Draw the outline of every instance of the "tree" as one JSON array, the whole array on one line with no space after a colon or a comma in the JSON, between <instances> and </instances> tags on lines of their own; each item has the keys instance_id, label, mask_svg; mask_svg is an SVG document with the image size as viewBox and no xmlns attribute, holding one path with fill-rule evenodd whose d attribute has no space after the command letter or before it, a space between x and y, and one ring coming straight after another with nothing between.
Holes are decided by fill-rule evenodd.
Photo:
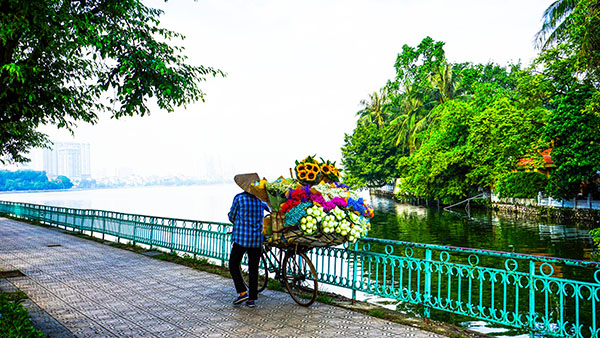
<instances>
[{"instance_id":1,"label":"tree","mask_svg":"<svg viewBox=\"0 0 600 338\"><path fill-rule=\"evenodd\" d=\"M405 90L398 103L397 101L399 114L391 121L391 124L397 126L397 136L396 145L404 146L408 149L410 154L416 150L416 140L415 127L421 117L421 112L424 108L423 101L424 94L422 90L409 86Z\"/></svg>"},{"instance_id":2,"label":"tree","mask_svg":"<svg viewBox=\"0 0 600 338\"><path fill-rule=\"evenodd\" d=\"M390 103L389 98L387 94L387 88L382 88L379 93L375 92L369 95L370 101L362 100L361 103L365 108L361 110L356 114L359 116L359 123L367 124L371 123L375 123L378 128L383 128L384 124L388 117L387 110Z\"/></svg>"},{"instance_id":3,"label":"tree","mask_svg":"<svg viewBox=\"0 0 600 338\"><path fill-rule=\"evenodd\" d=\"M551 174L547 191L554 197L565 199L575 197L582 189L583 184L590 183L600 178L600 105L598 105L600 93L594 92L592 87L578 86L573 87L571 91L559 97L555 101L556 106L545 130L546 141L554 145L551 154L556 166Z\"/></svg>"},{"instance_id":4,"label":"tree","mask_svg":"<svg viewBox=\"0 0 600 338\"><path fill-rule=\"evenodd\" d=\"M65 176L61 175L59 175L55 180L61 187L61 189L69 189L73 187L73 184L69 178Z\"/></svg>"},{"instance_id":5,"label":"tree","mask_svg":"<svg viewBox=\"0 0 600 338\"><path fill-rule=\"evenodd\" d=\"M48 145L49 141L46 135L36 130L39 125L54 124L59 128L65 128L72 132L77 121L96 123L99 112L107 112L114 118L148 114L148 99L153 98L161 109L172 111L178 106L185 106L205 97L198 84L209 76L224 75L221 71L208 67L187 65L182 47L172 46L166 42L184 37L159 26L160 10L148 8L139 0L60 0L34 1L0 0L0 162L25 162L28 149Z\"/></svg>"},{"instance_id":6,"label":"tree","mask_svg":"<svg viewBox=\"0 0 600 338\"><path fill-rule=\"evenodd\" d=\"M416 133L426 129L431 119L429 114L436 104L435 99L435 91L432 79L446 62L443 42L437 42L427 36L415 47L404 45L395 62L396 76L394 80L388 81L387 86L393 106L391 119L396 128L397 135L396 139L397 145L408 148L411 153L418 147Z\"/></svg>"},{"instance_id":7,"label":"tree","mask_svg":"<svg viewBox=\"0 0 600 338\"><path fill-rule=\"evenodd\" d=\"M582 46L600 37L597 26L591 28L590 23L596 20L600 26L598 2L587 0L579 0L569 14L569 24L566 28L565 35L561 35L557 43L543 50L536 61L541 71L551 97L547 105L553 113L544 129L544 140L552 149L551 155L557 167L551 173L547 190L551 196L562 199L571 198L583 191L585 186L599 178L600 164L600 95L598 91L600 84L600 47Z\"/></svg>"},{"instance_id":8,"label":"tree","mask_svg":"<svg viewBox=\"0 0 600 338\"><path fill-rule=\"evenodd\" d=\"M542 100L537 99L540 88L536 90L528 87L536 83L529 78L536 76L524 73L521 80L516 82L527 84L527 95L534 94L535 101L531 101L518 90L508 90L492 82L475 84L472 99L468 101L453 99L437 106L431 113L436 118L427 130L420 134L422 145L408 157L401 158L399 163L400 191L405 194L424 198L439 199L448 204L476 193L481 189L490 189L493 184L512 170L519 159L535 150L543 131L543 127L548 118L549 111L541 106Z\"/></svg>"},{"instance_id":9,"label":"tree","mask_svg":"<svg viewBox=\"0 0 600 338\"><path fill-rule=\"evenodd\" d=\"M556 0L545 10L542 17L543 21L542 27L536 35L537 44L544 48L547 48L561 40L568 34L568 29L573 20L570 16L579 0Z\"/></svg>"},{"instance_id":10,"label":"tree","mask_svg":"<svg viewBox=\"0 0 600 338\"><path fill-rule=\"evenodd\" d=\"M344 166L344 181L349 184L356 187L365 187L382 186L394 180L396 176L396 164L400 155L399 149L395 146L395 140L393 136L394 130L388 127L380 129L374 124L363 125L359 122L352 135L345 135L344 139L345 143L342 149L342 163Z\"/></svg>"},{"instance_id":11,"label":"tree","mask_svg":"<svg viewBox=\"0 0 600 338\"><path fill-rule=\"evenodd\" d=\"M543 50L547 50L561 44L567 43L571 45L573 52L571 56L577 59L577 71L581 73L590 73L598 79L598 67L600 67L600 0L557 0L546 9L543 15L543 24L541 29L536 36L539 45Z\"/></svg>"}]
</instances>

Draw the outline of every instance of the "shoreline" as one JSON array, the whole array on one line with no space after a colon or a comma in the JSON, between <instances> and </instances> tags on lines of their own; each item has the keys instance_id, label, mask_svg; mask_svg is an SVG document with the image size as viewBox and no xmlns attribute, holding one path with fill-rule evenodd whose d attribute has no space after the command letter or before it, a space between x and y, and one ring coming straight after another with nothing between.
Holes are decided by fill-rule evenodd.
<instances>
[{"instance_id":1,"label":"shoreline","mask_svg":"<svg viewBox=\"0 0 600 338\"><path fill-rule=\"evenodd\" d=\"M534 206L522 204L512 204L493 202L489 198L483 202L488 209L495 213L512 216L526 218L541 218L559 222L566 221L572 221L576 223L583 223L592 228L600 227L600 210L583 208L575 208L538 206ZM389 198L399 203L403 203L413 205L420 205L426 207L436 207L435 202L431 205L427 200L415 198L409 199L400 199L390 191L373 188L369 188L370 193L376 196L380 196ZM481 207L480 203L474 203L472 207ZM425 204L419 203L424 201ZM441 206L437 205L438 209Z\"/></svg>"}]
</instances>

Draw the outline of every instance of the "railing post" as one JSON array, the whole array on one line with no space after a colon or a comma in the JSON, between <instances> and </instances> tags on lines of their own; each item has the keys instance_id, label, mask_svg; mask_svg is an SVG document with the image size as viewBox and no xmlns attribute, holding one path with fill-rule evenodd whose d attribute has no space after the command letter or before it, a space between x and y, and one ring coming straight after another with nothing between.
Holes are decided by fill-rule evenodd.
<instances>
[{"instance_id":1,"label":"railing post","mask_svg":"<svg viewBox=\"0 0 600 338\"><path fill-rule=\"evenodd\" d=\"M121 234L121 225L122 221L121 223L123 216L122 218L122 214L121 213L119 218L118 229L117 236L118 242L116 242L120 244Z\"/></svg>"},{"instance_id":2,"label":"railing post","mask_svg":"<svg viewBox=\"0 0 600 338\"><path fill-rule=\"evenodd\" d=\"M174 225L172 221L172 220L169 221L170 225L170 231L171 235L170 244L171 254L175 253L174 252Z\"/></svg>"},{"instance_id":3,"label":"railing post","mask_svg":"<svg viewBox=\"0 0 600 338\"><path fill-rule=\"evenodd\" d=\"M133 232L133 244L135 247L136 243L137 227L138 222L137 221L139 218L139 216L136 216L134 221Z\"/></svg>"},{"instance_id":4,"label":"railing post","mask_svg":"<svg viewBox=\"0 0 600 338\"><path fill-rule=\"evenodd\" d=\"M353 269L352 276L353 274L352 281L352 303L354 304L356 301L357 278L357 267L358 247L358 241L354 243L353 260L353 266L352 271Z\"/></svg>"},{"instance_id":5,"label":"railing post","mask_svg":"<svg viewBox=\"0 0 600 338\"><path fill-rule=\"evenodd\" d=\"M529 330L529 334L530 338L534 338L535 322L535 284L534 280L535 272L535 264L533 260L530 260L529 263L529 317L529 323L530 325Z\"/></svg>"},{"instance_id":6,"label":"railing post","mask_svg":"<svg viewBox=\"0 0 600 338\"><path fill-rule=\"evenodd\" d=\"M197 246L198 234L198 224L199 223L195 222L194 227L195 231L194 232L194 239L193 250L194 250L193 257L195 261L197 258L197 254L196 254L198 250Z\"/></svg>"},{"instance_id":7,"label":"railing post","mask_svg":"<svg viewBox=\"0 0 600 338\"><path fill-rule=\"evenodd\" d=\"M155 218L151 218L150 227L151 227L150 240L150 250L154 249L153 248L153 243L154 241L153 236L154 230Z\"/></svg>"},{"instance_id":8,"label":"railing post","mask_svg":"<svg viewBox=\"0 0 600 338\"><path fill-rule=\"evenodd\" d=\"M223 225L219 225L219 228L221 228L221 236L220 236L222 243L221 248L222 246L221 253L221 266L225 266L225 262L226 246L226 229Z\"/></svg>"},{"instance_id":9,"label":"railing post","mask_svg":"<svg viewBox=\"0 0 600 338\"><path fill-rule=\"evenodd\" d=\"M430 318L431 312L431 308L429 305L431 302L430 297L431 299L431 271L432 249L426 249L425 258L425 277L424 300L424 315L426 318Z\"/></svg>"},{"instance_id":10,"label":"railing post","mask_svg":"<svg viewBox=\"0 0 600 338\"><path fill-rule=\"evenodd\" d=\"M106 215L107 214L103 213L102 218L103 225L102 238L103 242L105 240L106 226Z\"/></svg>"}]
</instances>

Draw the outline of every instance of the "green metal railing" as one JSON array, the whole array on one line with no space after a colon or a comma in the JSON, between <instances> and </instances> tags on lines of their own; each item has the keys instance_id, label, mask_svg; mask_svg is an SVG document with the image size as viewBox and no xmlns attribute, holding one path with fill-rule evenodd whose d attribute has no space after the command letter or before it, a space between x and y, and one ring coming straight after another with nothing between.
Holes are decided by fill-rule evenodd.
<instances>
[{"instance_id":1,"label":"green metal railing","mask_svg":"<svg viewBox=\"0 0 600 338\"><path fill-rule=\"evenodd\" d=\"M319 282L353 290L353 299L358 291L424 307L424 315L428 317L432 311L442 311L499 324L530 332L530 336L583 337L600 338L600 263L484 250L366 238L350 246L341 247L314 248L308 253L317 270ZM147 216L106 211L76 209L0 201L0 213L74 231L81 231L112 236L116 239L145 244L151 247L217 259L224 265L229 258L231 225L227 223L209 222Z\"/></svg>"}]
</instances>

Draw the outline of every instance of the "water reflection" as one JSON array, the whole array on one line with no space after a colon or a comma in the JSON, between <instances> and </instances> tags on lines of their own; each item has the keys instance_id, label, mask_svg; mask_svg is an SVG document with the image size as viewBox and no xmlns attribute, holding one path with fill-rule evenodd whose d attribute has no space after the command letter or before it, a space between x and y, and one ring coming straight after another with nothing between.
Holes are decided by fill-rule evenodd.
<instances>
[{"instance_id":1,"label":"water reflection","mask_svg":"<svg viewBox=\"0 0 600 338\"><path fill-rule=\"evenodd\" d=\"M449 212L436 208L429 208L399 203L387 198L371 196L371 202L375 210L375 215L369 237L432 244L447 245L512 252L567 258L588 260L592 258L594 245L588 229L585 225L566 222L552 223L545 220L527 219L496 214L483 210L471 210L471 216L459 211Z\"/></svg>"},{"instance_id":2,"label":"water reflection","mask_svg":"<svg viewBox=\"0 0 600 338\"><path fill-rule=\"evenodd\" d=\"M592 260L594 247L587 225L567 222L555 223L544 220L497 214L482 210L471 210L470 214L458 211L449 212L434 208L419 207L397 203L391 200L373 196L372 201L375 211L375 217L372 221L372 230L368 233L370 237L421 243L456 246L585 260ZM528 337L526 330L509 328L496 324L440 311L432 311L433 319L463 326L487 334L503 337ZM572 310L578 307L573 302L590 300L584 296L576 301L567 294L556 295L557 290L551 290L548 294L536 294L536 304L551 303L549 317L550 321L556 321L558 314L572 318L576 317ZM594 271L553 264L552 277L582 280L592 280ZM500 284L496 285L492 284L476 295L486 302L495 302L497 309L502 308L504 299L500 297L505 291ZM508 293L504 296L520 305L526 307L529 300L528 290L524 286L519 288L519 292L514 293L514 287L509 288ZM398 310L419 316L422 312L418 305L399 302L394 304ZM504 259L482 258L481 265L493 267L504 265ZM385 272L371 272L370 279L391 280L394 276L384 276ZM590 314L580 312L579 320L589 326L592 321ZM457 285L455 280L451 283L448 278L447 287L455 300L457 289L450 289L450 285ZM385 304L390 304L388 300L375 297L370 302ZM535 263L536 271L540 271L542 263ZM446 285L440 280L444 293ZM466 296L471 290L464 290ZM491 289L496 297L490 294ZM436 286L435 279L431 283ZM526 265L520 269L527 269Z\"/></svg>"}]
</instances>

